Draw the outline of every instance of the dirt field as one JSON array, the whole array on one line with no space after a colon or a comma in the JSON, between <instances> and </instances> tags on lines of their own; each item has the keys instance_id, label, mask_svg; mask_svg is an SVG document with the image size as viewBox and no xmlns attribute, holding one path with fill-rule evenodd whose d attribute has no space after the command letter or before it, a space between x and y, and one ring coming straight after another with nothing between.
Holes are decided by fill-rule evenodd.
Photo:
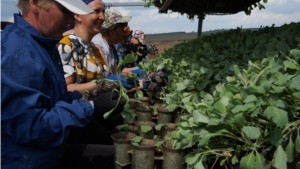
<instances>
[{"instance_id":1,"label":"dirt field","mask_svg":"<svg viewBox=\"0 0 300 169\"><path fill-rule=\"evenodd\" d=\"M177 32L179 33L174 33L156 34L146 34L145 36L145 40L149 46L150 45L152 44L155 45L158 49L158 55L164 52L166 48L167 49L172 48L174 45L197 38L197 33L187 33ZM157 57L152 55L147 55L151 58Z\"/></svg>"},{"instance_id":2,"label":"dirt field","mask_svg":"<svg viewBox=\"0 0 300 169\"><path fill-rule=\"evenodd\" d=\"M150 45L152 44L156 46L158 50L158 55L154 56L155 55L149 55L148 54L149 58L154 58L162 53L166 50L173 47L173 46L182 42L179 41L175 41L171 42L160 42L146 43Z\"/></svg>"}]
</instances>

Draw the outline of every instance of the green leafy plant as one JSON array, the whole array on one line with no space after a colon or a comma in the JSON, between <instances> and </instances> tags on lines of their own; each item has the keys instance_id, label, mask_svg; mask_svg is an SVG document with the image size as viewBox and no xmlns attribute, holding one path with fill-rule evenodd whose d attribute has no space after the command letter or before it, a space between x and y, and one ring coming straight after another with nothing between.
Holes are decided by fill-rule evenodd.
<instances>
[{"instance_id":1,"label":"green leafy plant","mask_svg":"<svg viewBox=\"0 0 300 169\"><path fill-rule=\"evenodd\" d=\"M113 90L115 91L119 94L118 103L119 104L120 99L125 99L126 103L122 112L121 113L125 120L128 121L134 118L135 116L134 112L131 110L129 102L129 98L127 94L127 90L123 87L119 76L118 81L118 83L120 87L120 89L118 90ZM121 67L126 64L134 62L136 60L136 56L133 54L128 54L124 59L123 61L121 58L117 67L117 72L119 72L121 71ZM114 111L117 106L108 112L104 114L104 118L107 119L112 112ZM105 79L109 81L111 80Z\"/></svg>"},{"instance_id":2,"label":"green leafy plant","mask_svg":"<svg viewBox=\"0 0 300 169\"><path fill-rule=\"evenodd\" d=\"M146 133L150 131L151 129L152 131L152 127L151 126L141 125L141 131L144 133Z\"/></svg>"},{"instance_id":3,"label":"green leafy plant","mask_svg":"<svg viewBox=\"0 0 300 169\"><path fill-rule=\"evenodd\" d=\"M140 141L141 143L142 137L141 136L137 136L132 139L130 140L132 140L132 144L136 146L139 146Z\"/></svg>"},{"instance_id":4,"label":"green leafy plant","mask_svg":"<svg viewBox=\"0 0 300 169\"><path fill-rule=\"evenodd\" d=\"M164 124L157 124L155 127L156 130L160 131L163 127L166 128L168 127Z\"/></svg>"},{"instance_id":5,"label":"green leafy plant","mask_svg":"<svg viewBox=\"0 0 300 169\"><path fill-rule=\"evenodd\" d=\"M129 129L129 125L128 124L124 124L120 126L120 131L128 131Z\"/></svg>"},{"instance_id":6,"label":"green leafy plant","mask_svg":"<svg viewBox=\"0 0 300 169\"><path fill-rule=\"evenodd\" d=\"M180 122L176 126L176 130L172 132L172 138L173 146L177 148L185 148L189 150L189 154L184 158L188 168L213 168L214 164L218 163L222 165L226 163L239 164L241 168L249 169L256 168L267 168L265 160L269 160L274 168L281 169L287 168L287 164L295 160L295 155L299 153L300 103L300 33L300 23L292 23L277 27L264 27L256 31L244 30L240 28L207 36L177 45L173 48L168 50L150 63L152 67L167 67L170 71L168 84L165 88L165 93L161 98L164 102L168 110L172 111L179 107L182 111Z\"/></svg>"},{"instance_id":7,"label":"green leafy plant","mask_svg":"<svg viewBox=\"0 0 300 169\"><path fill-rule=\"evenodd\" d=\"M153 114L153 115L157 115L158 114L157 107L158 106L150 106L148 107L152 110Z\"/></svg>"}]
</instances>

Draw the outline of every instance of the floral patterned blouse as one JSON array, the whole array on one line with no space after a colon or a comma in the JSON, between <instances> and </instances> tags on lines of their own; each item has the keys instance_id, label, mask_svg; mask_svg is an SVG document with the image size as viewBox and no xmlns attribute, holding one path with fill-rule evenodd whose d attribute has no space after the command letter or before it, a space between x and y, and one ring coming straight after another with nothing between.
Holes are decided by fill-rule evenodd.
<instances>
[{"instance_id":1,"label":"floral patterned blouse","mask_svg":"<svg viewBox=\"0 0 300 169\"><path fill-rule=\"evenodd\" d=\"M75 34L71 33L64 36L60 41L57 46L61 57L64 73L65 79L75 73L77 74L75 82L73 82L77 84L89 82L95 79L98 79L100 75L104 74L109 71L97 47L92 43L88 43Z\"/></svg>"}]
</instances>

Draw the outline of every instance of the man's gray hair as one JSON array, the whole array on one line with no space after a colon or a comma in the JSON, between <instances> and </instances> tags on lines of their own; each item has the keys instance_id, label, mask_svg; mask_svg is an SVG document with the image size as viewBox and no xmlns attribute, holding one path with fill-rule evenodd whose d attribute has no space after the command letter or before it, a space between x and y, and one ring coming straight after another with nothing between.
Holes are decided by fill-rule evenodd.
<instances>
[{"instance_id":1,"label":"man's gray hair","mask_svg":"<svg viewBox=\"0 0 300 169\"><path fill-rule=\"evenodd\" d=\"M17 7L21 10L23 11L21 12L27 12L31 9L30 8L29 0L18 0L18 1ZM54 0L38 0L38 3L40 7L44 9L48 9L50 7L51 3Z\"/></svg>"}]
</instances>

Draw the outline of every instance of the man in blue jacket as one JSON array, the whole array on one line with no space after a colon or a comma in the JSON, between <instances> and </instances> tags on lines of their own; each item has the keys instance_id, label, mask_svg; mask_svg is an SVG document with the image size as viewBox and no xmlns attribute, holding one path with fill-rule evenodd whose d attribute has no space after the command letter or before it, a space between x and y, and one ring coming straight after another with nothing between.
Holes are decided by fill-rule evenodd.
<instances>
[{"instance_id":1,"label":"man in blue jacket","mask_svg":"<svg viewBox=\"0 0 300 169\"><path fill-rule=\"evenodd\" d=\"M22 11L22 15L18 14L14 14L14 24L7 26L1 33L1 108L1 167L4 169L16 169L14 168L36 169L55 168L61 163L63 155L66 149L66 141L72 129L85 127L90 122L94 115L99 116L115 107L118 109L123 107L125 103L116 101L117 97L115 93L105 93L90 101L81 100L82 96L79 92L67 92L60 56L57 50L56 45L66 29L68 24L73 22L73 13L82 14L88 14L94 12L87 5L80 0L18 0L18 6ZM83 163L93 162L93 156L97 156L98 168L112 168L113 156L113 146L105 146L105 152L101 151L87 155ZM89 147L83 146L79 153L88 152ZM97 150L100 146L94 145L92 150ZM72 161L76 163L79 158Z\"/></svg>"}]
</instances>

